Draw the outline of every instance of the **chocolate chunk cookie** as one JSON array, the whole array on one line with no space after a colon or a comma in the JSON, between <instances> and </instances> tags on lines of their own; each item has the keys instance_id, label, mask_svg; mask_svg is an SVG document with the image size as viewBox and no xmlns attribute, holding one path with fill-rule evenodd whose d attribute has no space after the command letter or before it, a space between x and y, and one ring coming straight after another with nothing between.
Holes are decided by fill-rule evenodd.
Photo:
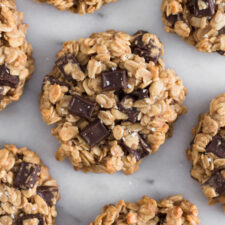
<instances>
[{"instance_id":1,"label":"chocolate chunk cookie","mask_svg":"<svg viewBox=\"0 0 225 225\"><path fill-rule=\"evenodd\" d=\"M200 115L198 125L193 129L193 133L194 137L190 149L187 150L187 155L193 166L191 172L191 176L199 182L202 186L202 190L209 200L209 204L220 202L223 206L225 211L225 204L224 200L225 196L225 117L224 113L225 103L225 94L222 94L211 101L209 111L203 115Z\"/></svg>"},{"instance_id":2,"label":"chocolate chunk cookie","mask_svg":"<svg viewBox=\"0 0 225 225\"><path fill-rule=\"evenodd\" d=\"M23 13L17 11L16 6L14 0L5 0L0 3L0 54L1 58L0 65L0 112L9 104L13 101L18 101L22 94L24 86L27 80L31 75L34 69L34 62L32 58L32 48L30 44L26 42L26 37L27 25L23 23Z\"/></svg>"},{"instance_id":3,"label":"chocolate chunk cookie","mask_svg":"<svg viewBox=\"0 0 225 225\"><path fill-rule=\"evenodd\" d=\"M163 45L156 36L144 31L140 31L133 35L122 32L111 31L93 34L89 38L65 42L62 50L58 53L56 63L51 73L44 78L40 102L40 108L43 119L47 124L56 124L52 131L59 141L61 145L56 154L56 158L61 161L68 157L76 170L81 169L85 171L114 173L121 170L127 174L135 173L142 158L157 151L160 145L164 143L166 137L170 135L173 123L180 114L184 113L186 109L182 104L185 99L186 91L181 80L172 70L164 69L164 63L161 57L163 53Z\"/></svg>"},{"instance_id":4,"label":"chocolate chunk cookie","mask_svg":"<svg viewBox=\"0 0 225 225\"><path fill-rule=\"evenodd\" d=\"M35 0L38 2L42 2L50 4L55 6L57 9L62 10L68 10L74 13L78 13L82 15L86 14L87 13L92 13L97 10L99 10L102 6L111 2L115 2L118 0L96 0L92 1L88 0L50 0Z\"/></svg>"},{"instance_id":5,"label":"chocolate chunk cookie","mask_svg":"<svg viewBox=\"0 0 225 225\"><path fill-rule=\"evenodd\" d=\"M135 203L125 202L121 200L115 205L111 204L104 207L102 214L96 217L95 221L90 223L90 225L100 225L125 224L160 225L196 225L200 223L198 216L198 210L196 206L188 201L189 200L184 199L182 195L175 195L177 196L172 196L167 199L164 199L157 202L155 200L145 196L140 200Z\"/></svg>"},{"instance_id":6,"label":"chocolate chunk cookie","mask_svg":"<svg viewBox=\"0 0 225 225\"><path fill-rule=\"evenodd\" d=\"M163 0L161 9L162 11L162 19L165 24L165 28L167 32L171 32L177 34L189 43L195 46L197 50L205 52L217 52L225 57L225 0Z\"/></svg>"},{"instance_id":7,"label":"chocolate chunk cookie","mask_svg":"<svg viewBox=\"0 0 225 225\"><path fill-rule=\"evenodd\" d=\"M25 148L18 148L13 145L5 145L4 148L0 149L0 208L1 212L0 221L0 225L8 225L12 224L19 225L55 225L55 218L57 214L55 206L59 198L59 190L56 181L51 178L47 167L43 165L37 154Z\"/></svg>"}]
</instances>

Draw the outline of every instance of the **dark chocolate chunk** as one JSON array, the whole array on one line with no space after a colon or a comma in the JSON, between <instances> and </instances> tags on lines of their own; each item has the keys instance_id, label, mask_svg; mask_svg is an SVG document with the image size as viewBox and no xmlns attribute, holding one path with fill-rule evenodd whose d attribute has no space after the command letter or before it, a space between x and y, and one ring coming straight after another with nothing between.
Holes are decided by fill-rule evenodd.
<instances>
[{"instance_id":1,"label":"dark chocolate chunk","mask_svg":"<svg viewBox=\"0 0 225 225\"><path fill-rule=\"evenodd\" d=\"M210 152L214 154L220 158L225 158L225 138L224 138L218 134L213 137L211 142L206 146L206 152Z\"/></svg>"},{"instance_id":2,"label":"dark chocolate chunk","mask_svg":"<svg viewBox=\"0 0 225 225\"><path fill-rule=\"evenodd\" d=\"M101 121L97 119L82 130L80 134L85 141L92 147L97 144L110 135L110 133L109 131Z\"/></svg>"},{"instance_id":3,"label":"dark chocolate chunk","mask_svg":"<svg viewBox=\"0 0 225 225\"><path fill-rule=\"evenodd\" d=\"M182 13L178 13L180 14L176 14L174 15L172 14L168 16L166 16L166 18L172 25L173 26L174 26L176 22L182 20L183 21L184 20L183 15Z\"/></svg>"},{"instance_id":4,"label":"dark chocolate chunk","mask_svg":"<svg viewBox=\"0 0 225 225\"><path fill-rule=\"evenodd\" d=\"M158 225L163 225L166 220L166 218L167 214L163 213L159 213L158 216L159 220L157 224Z\"/></svg>"},{"instance_id":5,"label":"dark chocolate chunk","mask_svg":"<svg viewBox=\"0 0 225 225\"><path fill-rule=\"evenodd\" d=\"M118 108L121 112L125 113L128 117L128 121L133 122L131 123L136 123L138 118L139 113L137 109L132 107L133 108L126 108L122 105L124 104L118 103Z\"/></svg>"},{"instance_id":6,"label":"dark chocolate chunk","mask_svg":"<svg viewBox=\"0 0 225 225\"><path fill-rule=\"evenodd\" d=\"M132 154L136 159L136 161L138 161L150 154L151 152L150 146L144 141L143 137L139 134L138 133L139 139L139 144L140 144L139 148L134 150L129 147L123 142L121 143L123 151L128 155L128 154Z\"/></svg>"},{"instance_id":7,"label":"dark chocolate chunk","mask_svg":"<svg viewBox=\"0 0 225 225\"><path fill-rule=\"evenodd\" d=\"M56 203L57 198L58 194L58 188L55 186L40 186L38 187L37 188L37 194L44 199L47 204L47 205L51 207L52 205Z\"/></svg>"},{"instance_id":8,"label":"dark chocolate chunk","mask_svg":"<svg viewBox=\"0 0 225 225\"><path fill-rule=\"evenodd\" d=\"M38 225L44 225L46 224L44 218L44 216L38 213L39 214L30 214L20 213L16 219L16 225L24 225L24 223L26 220L33 219L37 219L38 221Z\"/></svg>"},{"instance_id":9,"label":"dark chocolate chunk","mask_svg":"<svg viewBox=\"0 0 225 225\"><path fill-rule=\"evenodd\" d=\"M225 25L223 28L218 31L219 35L224 34L225 34Z\"/></svg>"},{"instance_id":10,"label":"dark chocolate chunk","mask_svg":"<svg viewBox=\"0 0 225 225\"><path fill-rule=\"evenodd\" d=\"M0 86L8 86L12 88L16 88L19 82L19 76L11 75L9 69L3 64L4 65L0 65Z\"/></svg>"},{"instance_id":11,"label":"dark chocolate chunk","mask_svg":"<svg viewBox=\"0 0 225 225\"><path fill-rule=\"evenodd\" d=\"M68 108L69 112L83 118L90 120L95 109L96 105L96 103L88 99L82 97L78 95L74 95L71 100Z\"/></svg>"},{"instance_id":12,"label":"dark chocolate chunk","mask_svg":"<svg viewBox=\"0 0 225 225\"><path fill-rule=\"evenodd\" d=\"M225 180L221 173L221 171L225 171L223 170L219 170L215 172L214 172L211 177L210 177L208 181L206 181L204 185L208 185L214 188L217 194L221 195L220 196L225 194Z\"/></svg>"},{"instance_id":13,"label":"dark chocolate chunk","mask_svg":"<svg viewBox=\"0 0 225 225\"><path fill-rule=\"evenodd\" d=\"M214 15L215 13L215 0L194 0L194 16L199 17L210 17ZM200 5L202 1L203 2L204 2L205 7L203 8L202 9Z\"/></svg>"},{"instance_id":14,"label":"dark chocolate chunk","mask_svg":"<svg viewBox=\"0 0 225 225\"><path fill-rule=\"evenodd\" d=\"M221 50L217 50L217 54L218 53L223 56L225 56L225 51Z\"/></svg>"},{"instance_id":15,"label":"dark chocolate chunk","mask_svg":"<svg viewBox=\"0 0 225 225\"><path fill-rule=\"evenodd\" d=\"M150 39L148 44L147 45L142 41L143 35L146 33L141 32L140 35L135 38L133 43L131 47L133 55L134 54L139 55L139 56L144 58L147 63L148 63L151 61L155 62L156 64L159 58L161 53L161 49L159 49L156 45L154 40L152 39Z\"/></svg>"},{"instance_id":16,"label":"dark chocolate chunk","mask_svg":"<svg viewBox=\"0 0 225 225\"><path fill-rule=\"evenodd\" d=\"M127 71L126 70L118 69L119 70L110 71L106 71L102 72L102 89L105 91L117 90L126 89L128 85Z\"/></svg>"},{"instance_id":17,"label":"dark chocolate chunk","mask_svg":"<svg viewBox=\"0 0 225 225\"><path fill-rule=\"evenodd\" d=\"M138 89L136 90L130 94L134 100L140 100L146 98L150 97L149 96L149 90L147 89Z\"/></svg>"},{"instance_id":18,"label":"dark chocolate chunk","mask_svg":"<svg viewBox=\"0 0 225 225\"><path fill-rule=\"evenodd\" d=\"M17 188L24 190L28 189L33 188L36 183L38 179L38 177L40 173L41 168L40 167L38 164L35 164L26 162L22 162L20 166L19 170L15 178L14 182L14 186Z\"/></svg>"},{"instance_id":19,"label":"dark chocolate chunk","mask_svg":"<svg viewBox=\"0 0 225 225\"><path fill-rule=\"evenodd\" d=\"M68 53L70 54L67 54L57 60L56 63L57 66L66 79L71 82L72 80L73 82L73 78L69 73L68 75L64 69L64 66L68 64L69 63L73 64L77 64L81 70L81 68L80 65L78 61L75 56L75 55Z\"/></svg>"}]
</instances>

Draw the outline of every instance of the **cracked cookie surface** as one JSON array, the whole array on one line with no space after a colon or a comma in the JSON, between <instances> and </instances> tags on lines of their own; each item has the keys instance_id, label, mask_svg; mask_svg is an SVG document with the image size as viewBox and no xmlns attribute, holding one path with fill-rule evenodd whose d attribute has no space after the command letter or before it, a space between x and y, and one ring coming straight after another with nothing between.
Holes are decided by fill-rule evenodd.
<instances>
[{"instance_id":1,"label":"cracked cookie surface","mask_svg":"<svg viewBox=\"0 0 225 225\"><path fill-rule=\"evenodd\" d=\"M57 212L55 206L59 198L59 190L56 181L51 178L47 167L43 165L37 154L25 148L18 148L13 145L5 145L4 148L0 149L0 181L1 179L0 188L0 225L54 225Z\"/></svg>"},{"instance_id":2,"label":"cracked cookie surface","mask_svg":"<svg viewBox=\"0 0 225 225\"><path fill-rule=\"evenodd\" d=\"M163 53L163 45L156 36L144 31L140 31L133 35L111 30L103 33L92 34L89 38L65 42L62 50L58 53L56 63L51 73L45 77L40 98L40 110L44 121L48 124L57 124L52 130L52 134L57 137L61 145L56 154L56 158L61 161L68 157L76 170L81 169L85 172L102 172L113 173L121 170L126 174L134 173L138 168L142 158L155 152L165 142L165 138L171 135L173 123L179 115L184 113L187 109L182 105L186 95L186 90L180 79L173 70L164 69L164 63L161 57Z\"/></svg>"},{"instance_id":3,"label":"cracked cookie surface","mask_svg":"<svg viewBox=\"0 0 225 225\"><path fill-rule=\"evenodd\" d=\"M28 26L23 23L24 14L17 11L16 6L14 0L5 0L0 2L0 69L0 112L9 104L13 101L18 101L22 94L24 86L27 80L31 76L34 69L34 62L32 58L32 48L30 44L26 41L26 33Z\"/></svg>"},{"instance_id":4,"label":"cracked cookie surface","mask_svg":"<svg viewBox=\"0 0 225 225\"><path fill-rule=\"evenodd\" d=\"M152 225L196 225L200 223L198 216L198 211L196 206L188 201L189 200L184 199L182 195L177 195L158 201L158 202L146 196L145 196L140 200L135 203L125 202L121 199L117 204L113 205L114 204L106 205L103 209L103 213L96 217L95 221L90 223L90 225L115 225L130 224L137 225L135 224L147 225L151 224Z\"/></svg>"},{"instance_id":5,"label":"cracked cookie surface","mask_svg":"<svg viewBox=\"0 0 225 225\"><path fill-rule=\"evenodd\" d=\"M225 94L222 94L211 101L209 111L204 114L199 116L199 122L193 130L193 140L190 149L187 150L187 154L188 158L192 163L191 176L198 181L201 185L204 193L208 199L210 204L220 202L223 206L225 211L225 118L224 114L225 106Z\"/></svg>"},{"instance_id":6,"label":"cracked cookie surface","mask_svg":"<svg viewBox=\"0 0 225 225\"><path fill-rule=\"evenodd\" d=\"M196 47L197 50L204 52L216 52L225 57L225 0L163 0L161 9L162 11L162 19L165 24L165 31L175 33L192 45Z\"/></svg>"},{"instance_id":7,"label":"cracked cookie surface","mask_svg":"<svg viewBox=\"0 0 225 225\"><path fill-rule=\"evenodd\" d=\"M74 13L78 13L82 15L88 13L90 14L99 9L106 4L113 2L115 2L118 0L36 0L37 2L41 2L50 4L55 6L57 9L62 10L68 10Z\"/></svg>"}]
</instances>

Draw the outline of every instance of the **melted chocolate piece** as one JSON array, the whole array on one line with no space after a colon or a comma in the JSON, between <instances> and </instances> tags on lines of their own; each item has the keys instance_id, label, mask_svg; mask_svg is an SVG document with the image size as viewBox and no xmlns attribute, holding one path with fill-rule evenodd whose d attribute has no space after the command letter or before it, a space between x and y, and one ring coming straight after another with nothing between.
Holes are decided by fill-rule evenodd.
<instances>
[{"instance_id":1,"label":"melted chocolate piece","mask_svg":"<svg viewBox=\"0 0 225 225\"><path fill-rule=\"evenodd\" d=\"M11 75L9 69L3 64L4 65L0 65L0 86L8 86L12 88L16 88L19 82L19 76L17 76Z\"/></svg>"},{"instance_id":2,"label":"melted chocolate piece","mask_svg":"<svg viewBox=\"0 0 225 225\"><path fill-rule=\"evenodd\" d=\"M51 207L52 205L56 203L57 198L58 194L58 188L55 186L40 186L38 187L37 188L37 194L44 199L47 204L47 205Z\"/></svg>"},{"instance_id":3,"label":"melted chocolate piece","mask_svg":"<svg viewBox=\"0 0 225 225\"><path fill-rule=\"evenodd\" d=\"M194 0L194 16L202 18L200 17L210 17L214 15L215 13L215 0ZM201 9L199 4L200 4L201 1L205 2L205 4L206 8Z\"/></svg>"},{"instance_id":4,"label":"melted chocolate piece","mask_svg":"<svg viewBox=\"0 0 225 225\"><path fill-rule=\"evenodd\" d=\"M135 100L140 100L145 98L149 98L149 90L147 89L138 89L136 90L129 95Z\"/></svg>"},{"instance_id":5,"label":"melted chocolate piece","mask_svg":"<svg viewBox=\"0 0 225 225\"><path fill-rule=\"evenodd\" d=\"M223 28L218 31L219 35L224 34L225 34L225 25Z\"/></svg>"},{"instance_id":6,"label":"melted chocolate piece","mask_svg":"<svg viewBox=\"0 0 225 225\"><path fill-rule=\"evenodd\" d=\"M148 44L146 46L142 40L144 34L148 32L142 31L140 31L140 35L134 39L134 41L131 47L132 49L132 53L144 58L147 63L148 63L151 61L155 62L156 64L159 58L161 53L161 49L158 48L154 42L154 40L152 39L150 39ZM157 53L157 54L154 53L158 52Z\"/></svg>"},{"instance_id":7,"label":"melted chocolate piece","mask_svg":"<svg viewBox=\"0 0 225 225\"><path fill-rule=\"evenodd\" d=\"M225 138L224 138L218 134L213 137L211 142L206 146L206 152L210 152L214 154L220 158L225 158Z\"/></svg>"},{"instance_id":8,"label":"melted chocolate piece","mask_svg":"<svg viewBox=\"0 0 225 225\"><path fill-rule=\"evenodd\" d=\"M128 155L128 154L132 154L136 159L136 161L138 161L150 154L151 152L150 146L147 144L141 136L142 135L138 134L139 136L139 141L140 147L137 149L136 150L132 149L129 147L123 142L121 143L123 151Z\"/></svg>"},{"instance_id":9,"label":"melted chocolate piece","mask_svg":"<svg viewBox=\"0 0 225 225\"><path fill-rule=\"evenodd\" d=\"M176 22L182 20L183 21L184 20L183 15L182 13L178 13L180 14L176 14L174 15L172 14L168 16L166 16L166 18L172 25L173 26L174 26Z\"/></svg>"},{"instance_id":10,"label":"melted chocolate piece","mask_svg":"<svg viewBox=\"0 0 225 225\"><path fill-rule=\"evenodd\" d=\"M69 74L68 75L64 69L64 66L68 64L69 63L73 64L77 64L79 67L81 69L80 65L78 61L75 56L75 55L69 53L65 55L57 60L56 63L57 66L61 72L68 81L72 82L74 81L73 77Z\"/></svg>"},{"instance_id":11,"label":"melted chocolate piece","mask_svg":"<svg viewBox=\"0 0 225 225\"><path fill-rule=\"evenodd\" d=\"M127 71L125 70L117 69L119 70L110 71L106 71L102 72L102 89L105 91L117 90L126 89L128 85Z\"/></svg>"},{"instance_id":12,"label":"melted chocolate piece","mask_svg":"<svg viewBox=\"0 0 225 225\"><path fill-rule=\"evenodd\" d=\"M92 147L97 144L101 142L104 139L110 135L110 132L101 121L97 119L82 130L80 134L83 139Z\"/></svg>"},{"instance_id":13,"label":"melted chocolate piece","mask_svg":"<svg viewBox=\"0 0 225 225\"><path fill-rule=\"evenodd\" d=\"M16 225L23 225L26 220L33 219L37 219L38 221L38 225L44 225L46 224L44 218L44 216L43 215L38 213L39 214L30 214L20 213L17 218L16 221Z\"/></svg>"},{"instance_id":14,"label":"melted chocolate piece","mask_svg":"<svg viewBox=\"0 0 225 225\"><path fill-rule=\"evenodd\" d=\"M158 216L159 220L157 224L158 225L163 225L166 220L166 218L167 214L161 213L159 213Z\"/></svg>"},{"instance_id":15,"label":"melted chocolate piece","mask_svg":"<svg viewBox=\"0 0 225 225\"><path fill-rule=\"evenodd\" d=\"M217 194L221 195L220 196L225 194L225 180L221 173L222 170L221 170L214 172L214 173L204 185L208 185L214 188Z\"/></svg>"},{"instance_id":16,"label":"melted chocolate piece","mask_svg":"<svg viewBox=\"0 0 225 225\"><path fill-rule=\"evenodd\" d=\"M225 56L225 51L221 50L217 50L217 54L218 53L223 56Z\"/></svg>"},{"instance_id":17,"label":"melted chocolate piece","mask_svg":"<svg viewBox=\"0 0 225 225\"><path fill-rule=\"evenodd\" d=\"M68 108L69 112L83 118L90 120L94 111L96 107L96 103L88 99L82 97L78 95L74 95L71 100Z\"/></svg>"},{"instance_id":18,"label":"melted chocolate piece","mask_svg":"<svg viewBox=\"0 0 225 225\"><path fill-rule=\"evenodd\" d=\"M15 178L14 182L14 186L19 189L26 190L31 188L32 189L36 183L38 179L38 177L40 173L41 168L40 167L38 164L35 164L26 162L22 162L20 166L19 170Z\"/></svg>"}]
</instances>

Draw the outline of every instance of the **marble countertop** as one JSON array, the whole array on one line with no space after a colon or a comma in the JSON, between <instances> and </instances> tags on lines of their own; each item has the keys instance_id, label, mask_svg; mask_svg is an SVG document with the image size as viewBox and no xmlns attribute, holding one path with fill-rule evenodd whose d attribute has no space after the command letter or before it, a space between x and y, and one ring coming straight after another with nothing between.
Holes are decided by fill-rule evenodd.
<instances>
[{"instance_id":1,"label":"marble countertop","mask_svg":"<svg viewBox=\"0 0 225 225\"><path fill-rule=\"evenodd\" d=\"M66 12L59 12L53 7L43 4L38 4L31 0L17 0L18 9L25 12L25 22L29 24L28 39L32 44L34 49L34 57L36 61L36 69L32 79L28 82L23 96L19 102L11 104L6 110L0 113L0 144L11 143L21 147L25 146L37 152L41 157L46 165L50 167L51 174L58 182L61 192L61 199L58 205L58 211L57 224L66 225L88 225L101 211L103 205L116 202L120 199L124 199L128 201L136 201L146 194L157 199L180 193L197 205L200 211L201 225L225 225L225 215L220 205L208 206L207 201L202 192L198 183L189 177L190 166L185 157L185 151L191 138L191 130L197 120L198 114L207 110L211 99L225 91L225 68L224 57L216 54L199 53L176 36L165 32L161 23L160 0L120 0L116 3L109 4L92 15L79 16ZM54 155L59 145L57 140L51 135L50 128L42 120L39 111L39 93L43 77L50 71L55 60L55 56L63 41L86 37L95 32L104 31L108 29L115 29L133 33L140 29L144 29L157 34L165 45L165 60L167 67L175 69L188 89L188 96L186 102L189 110L187 114L180 118L175 125L174 136L165 143L157 153L144 159L139 171L130 177L119 173L113 175L101 174L84 174L80 172L75 172L68 160L60 163L55 160Z\"/></svg>"}]
</instances>

